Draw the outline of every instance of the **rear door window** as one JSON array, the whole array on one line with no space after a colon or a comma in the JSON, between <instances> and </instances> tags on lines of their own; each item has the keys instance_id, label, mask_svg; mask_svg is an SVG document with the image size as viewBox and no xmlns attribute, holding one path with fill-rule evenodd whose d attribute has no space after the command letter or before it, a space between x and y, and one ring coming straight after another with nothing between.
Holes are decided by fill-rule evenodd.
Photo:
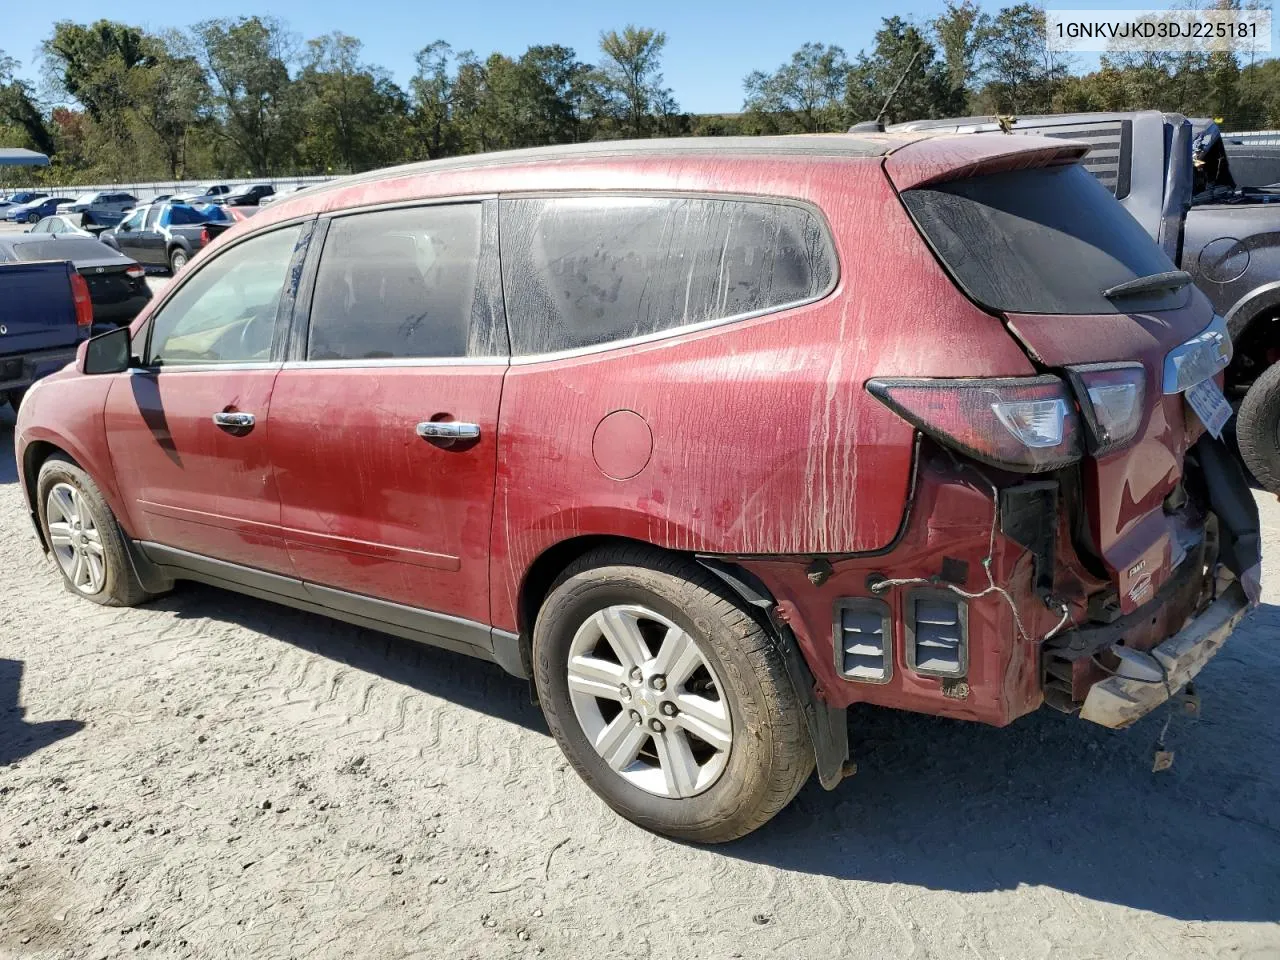
<instances>
[{"instance_id":1,"label":"rear door window","mask_svg":"<svg viewBox=\"0 0 1280 960\"><path fill-rule=\"evenodd\" d=\"M1177 269L1141 226L1107 190L1079 164L995 173L902 192L902 198L923 234L964 291L981 305L994 311L1053 314L1098 314L1169 309L1184 306L1191 294L1190 287L1116 299L1105 298L1102 291L1127 281Z\"/></svg>"},{"instance_id":2,"label":"rear door window","mask_svg":"<svg viewBox=\"0 0 1280 960\"><path fill-rule=\"evenodd\" d=\"M336 217L330 224L318 267L310 313L306 360L349 361L419 358L454 358L491 355L487 303L482 283L482 203L463 203L396 209Z\"/></svg>"},{"instance_id":3,"label":"rear door window","mask_svg":"<svg viewBox=\"0 0 1280 960\"><path fill-rule=\"evenodd\" d=\"M807 208L780 202L671 197L581 197L502 200L502 244L503 280L514 353L531 355L606 344L691 325L795 305L822 296L834 283L835 259L824 224Z\"/></svg>"}]
</instances>

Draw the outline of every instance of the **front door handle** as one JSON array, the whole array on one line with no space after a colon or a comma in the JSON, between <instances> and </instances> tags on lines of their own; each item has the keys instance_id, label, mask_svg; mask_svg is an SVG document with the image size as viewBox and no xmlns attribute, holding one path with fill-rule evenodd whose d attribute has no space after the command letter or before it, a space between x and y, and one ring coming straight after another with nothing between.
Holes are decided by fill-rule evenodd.
<instances>
[{"instance_id":1,"label":"front door handle","mask_svg":"<svg viewBox=\"0 0 1280 960\"><path fill-rule=\"evenodd\" d=\"M473 423L450 421L426 421L418 423L415 429L418 436L431 440L474 440L480 437L480 425Z\"/></svg>"},{"instance_id":2,"label":"front door handle","mask_svg":"<svg viewBox=\"0 0 1280 960\"><path fill-rule=\"evenodd\" d=\"M219 412L212 415L213 423L223 429L245 431L252 429L256 422L255 414L242 412Z\"/></svg>"}]
</instances>

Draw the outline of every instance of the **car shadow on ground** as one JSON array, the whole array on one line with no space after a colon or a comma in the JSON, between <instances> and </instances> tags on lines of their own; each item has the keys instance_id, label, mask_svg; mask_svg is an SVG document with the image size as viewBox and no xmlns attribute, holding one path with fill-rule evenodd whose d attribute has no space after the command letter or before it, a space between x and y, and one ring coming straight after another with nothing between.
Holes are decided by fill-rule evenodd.
<instances>
[{"instance_id":1,"label":"car shadow on ground","mask_svg":"<svg viewBox=\"0 0 1280 960\"><path fill-rule=\"evenodd\" d=\"M339 663L544 734L548 731L539 708L531 702L528 683L508 674L494 664L270 602L195 583L180 581L172 592L147 604L149 609L167 610L184 619L207 619L230 622Z\"/></svg>"},{"instance_id":2,"label":"car shadow on ground","mask_svg":"<svg viewBox=\"0 0 1280 960\"><path fill-rule=\"evenodd\" d=\"M25 711L19 700L23 667L22 661L0 658L0 767L10 765L63 738L78 732L85 726L81 721L61 720L30 723L24 719Z\"/></svg>"}]
</instances>

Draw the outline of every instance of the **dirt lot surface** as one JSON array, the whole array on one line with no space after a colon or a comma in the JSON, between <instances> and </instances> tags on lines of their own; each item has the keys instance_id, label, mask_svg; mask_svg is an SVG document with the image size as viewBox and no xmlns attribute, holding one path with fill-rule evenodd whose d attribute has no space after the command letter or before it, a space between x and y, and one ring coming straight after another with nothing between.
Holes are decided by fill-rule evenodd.
<instances>
[{"instance_id":1,"label":"dirt lot surface","mask_svg":"<svg viewBox=\"0 0 1280 960\"><path fill-rule=\"evenodd\" d=\"M1280 756L1275 693L1280 667L1280 507L1267 503L1269 599L1202 674L1203 720L1175 718L1169 738L1177 760L1169 773L1150 773L1159 718L1120 735L1045 711L1000 730L868 708L850 716L858 774L831 794L811 783L785 813L753 836L723 848L688 848L642 832L608 812L567 768L522 684L488 665L208 588L187 586L143 609L109 610L72 598L35 548L14 478L11 416L0 413L0 955L4 957L470 957L805 958L1280 957Z\"/></svg>"}]
</instances>

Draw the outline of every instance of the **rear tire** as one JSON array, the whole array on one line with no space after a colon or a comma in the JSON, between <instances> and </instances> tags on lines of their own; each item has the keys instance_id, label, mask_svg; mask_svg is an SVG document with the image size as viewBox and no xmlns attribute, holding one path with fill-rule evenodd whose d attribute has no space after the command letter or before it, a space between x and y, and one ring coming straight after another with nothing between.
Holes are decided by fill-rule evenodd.
<instances>
[{"instance_id":1,"label":"rear tire","mask_svg":"<svg viewBox=\"0 0 1280 960\"><path fill-rule=\"evenodd\" d=\"M122 531L93 479L69 458L55 453L42 464L37 481L38 510L42 531L68 591L98 604L109 606L135 606L153 597L141 585L127 552Z\"/></svg>"},{"instance_id":2,"label":"rear tire","mask_svg":"<svg viewBox=\"0 0 1280 960\"><path fill-rule=\"evenodd\" d=\"M1280 495L1280 362L1266 369L1249 389L1238 411L1236 429L1238 447L1245 463L1259 484L1270 493Z\"/></svg>"},{"instance_id":3,"label":"rear tire","mask_svg":"<svg viewBox=\"0 0 1280 960\"><path fill-rule=\"evenodd\" d=\"M552 733L579 775L617 813L646 829L678 839L704 843L729 842L763 825L791 801L813 771L813 754L800 702L774 638L705 571L688 560L645 547L610 547L592 551L564 571L539 612L533 635L533 664L538 695Z\"/></svg>"},{"instance_id":4,"label":"rear tire","mask_svg":"<svg viewBox=\"0 0 1280 960\"><path fill-rule=\"evenodd\" d=\"M186 252L180 248L176 248L170 253L169 260L171 273L175 275L187 264L189 258Z\"/></svg>"}]
</instances>

